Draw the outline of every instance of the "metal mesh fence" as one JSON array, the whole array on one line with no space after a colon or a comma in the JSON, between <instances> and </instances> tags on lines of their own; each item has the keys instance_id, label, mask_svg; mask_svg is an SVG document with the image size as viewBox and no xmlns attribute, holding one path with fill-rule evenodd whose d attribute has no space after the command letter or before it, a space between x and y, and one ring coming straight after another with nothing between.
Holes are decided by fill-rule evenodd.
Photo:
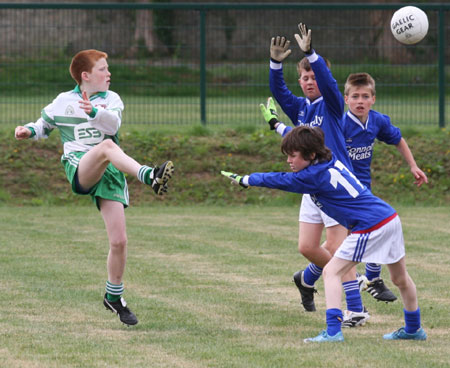
<instances>
[{"instance_id":1,"label":"metal mesh fence","mask_svg":"<svg viewBox=\"0 0 450 368\"><path fill-rule=\"evenodd\" d=\"M450 39L450 5L421 7L427 12L430 25L427 37L415 46L403 46L395 40L390 31L390 20L395 9L388 5L368 6L304 6L268 4L227 5L201 4L121 4L0 4L0 46L2 51L0 59L0 124L18 124L36 120L42 108L61 92L72 89L75 85L68 71L71 58L78 50L95 48L107 52L112 77L111 89L119 93L125 104L124 123L163 124L192 124L196 123L219 124L261 124L258 105L270 95L268 84L269 45L272 36L284 35L291 40L292 55L284 63L285 78L290 90L301 96L296 65L301 56L294 38L299 20L306 23L313 31L313 45L317 52L331 60L333 73L342 89L348 73L368 71L377 82L377 102L373 108L390 116L394 124L425 125L443 125L450 117L448 92L450 88L450 49L444 41Z\"/></svg>"}]
</instances>

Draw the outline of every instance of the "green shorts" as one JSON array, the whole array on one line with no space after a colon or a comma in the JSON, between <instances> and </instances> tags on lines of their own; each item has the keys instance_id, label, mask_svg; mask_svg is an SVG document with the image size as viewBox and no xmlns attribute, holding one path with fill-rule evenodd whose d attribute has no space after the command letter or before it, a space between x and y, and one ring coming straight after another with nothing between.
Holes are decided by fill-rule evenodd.
<instances>
[{"instance_id":1,"label":"green shorts","mask_svg":"<svg viewBox=\"0 0 450 368\"><path fill-rule=\"evenodd\" d=\"M99 198L121 202L127 208L129 204L129 198L127 182L126 183L125 175L110 163L107 167L100 181L87 191L85 192L80 191L77 187L77 181L75 177L80 160L86 152L70 152L72 153L62 155L61 160L64 167L68 181L71 183L72 191L77 194L84 195L91 194L92 199L96 204L99 209Z\"/></svg>"}]
</instances>

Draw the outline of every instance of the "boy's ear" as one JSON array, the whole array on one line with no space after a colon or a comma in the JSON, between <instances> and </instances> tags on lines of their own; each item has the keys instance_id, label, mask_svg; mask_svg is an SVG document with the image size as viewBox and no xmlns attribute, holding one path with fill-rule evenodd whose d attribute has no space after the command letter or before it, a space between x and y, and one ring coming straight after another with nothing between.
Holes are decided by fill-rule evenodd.
<instances>
[{"instance_id":1,"label":"boy's ear","mask_svg":"<svg viewBox=\"0 0 450 368\"><path fill-rule=\"evenodd\" d=\"M345 104L349 105L348 104L348 95L344 95L344 98Z\"/></svg>"},{"instance_id":2,"label":"boy's ear","mask_svg":"<svg viewBox=\"0 0 450 368\"><path fill-rule=\"evenodd\" d=\"M81 73L81 79L83 80L87 80L85 81L89 80L89 76L88 72L85 71Z\"/></svg>"}]
</instances>

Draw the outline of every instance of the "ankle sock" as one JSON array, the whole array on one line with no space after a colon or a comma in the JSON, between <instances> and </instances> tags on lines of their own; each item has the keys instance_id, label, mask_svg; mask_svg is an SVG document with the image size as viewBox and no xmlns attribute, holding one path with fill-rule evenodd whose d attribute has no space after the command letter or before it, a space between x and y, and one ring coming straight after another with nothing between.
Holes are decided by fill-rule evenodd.
<instances>
[{"instance_id":1,"label":"ankle sock","mask_svg":"<svg viewBox=\"0 0 450 368\"><path fill-rule=\"evenodd\" d=\"M118 284L113 284L108 281L106 283L106 296L109 301L114 302L120 299L120 298L124 291L124 287L123 283Z\"/></svg>"}]
</instances>

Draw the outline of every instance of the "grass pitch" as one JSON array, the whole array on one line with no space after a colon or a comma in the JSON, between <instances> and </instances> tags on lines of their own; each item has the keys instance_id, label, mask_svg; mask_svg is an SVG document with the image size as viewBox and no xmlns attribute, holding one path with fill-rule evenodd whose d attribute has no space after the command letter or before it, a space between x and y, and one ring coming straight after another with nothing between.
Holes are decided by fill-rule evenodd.
<instances>
[{"instance_id":1,"label":"grass pitch","mask_svg":"<svg viewBox=\"0 0 450 368\"><path fill-rule=\"evenodd\" d=\"M448 367L450 328L450 298L448 286L450 257L448 250L449 216L448 207L397 207L403 223L406 244L408 269L417 286L423 325L430 337L424 342L409 341L387 342L381 336L403 325L402 305L398 300L390 305L378 302L365 292L362 299L373 317L365 327L344 331L345 342L340 344L303 344L303 338L313 336L325 327L325 303L322 281L317 283L316 313L305 313L300 306L298 293L291 280L292 274L308 264L297 252L298 206L260 207L256 206L228 207L210 206L168 207L161 204L153 207L132 207L126 210L129 242L129 255L125 277L125 298L140 320L137 326L128 329L102 305L106 272L107 239L102 219L94 206L40 207L0 207L0 291L0 367L301 367ZM393 288L385 267L382 273L388 285Z\"/></svg>"}]
</instances>

